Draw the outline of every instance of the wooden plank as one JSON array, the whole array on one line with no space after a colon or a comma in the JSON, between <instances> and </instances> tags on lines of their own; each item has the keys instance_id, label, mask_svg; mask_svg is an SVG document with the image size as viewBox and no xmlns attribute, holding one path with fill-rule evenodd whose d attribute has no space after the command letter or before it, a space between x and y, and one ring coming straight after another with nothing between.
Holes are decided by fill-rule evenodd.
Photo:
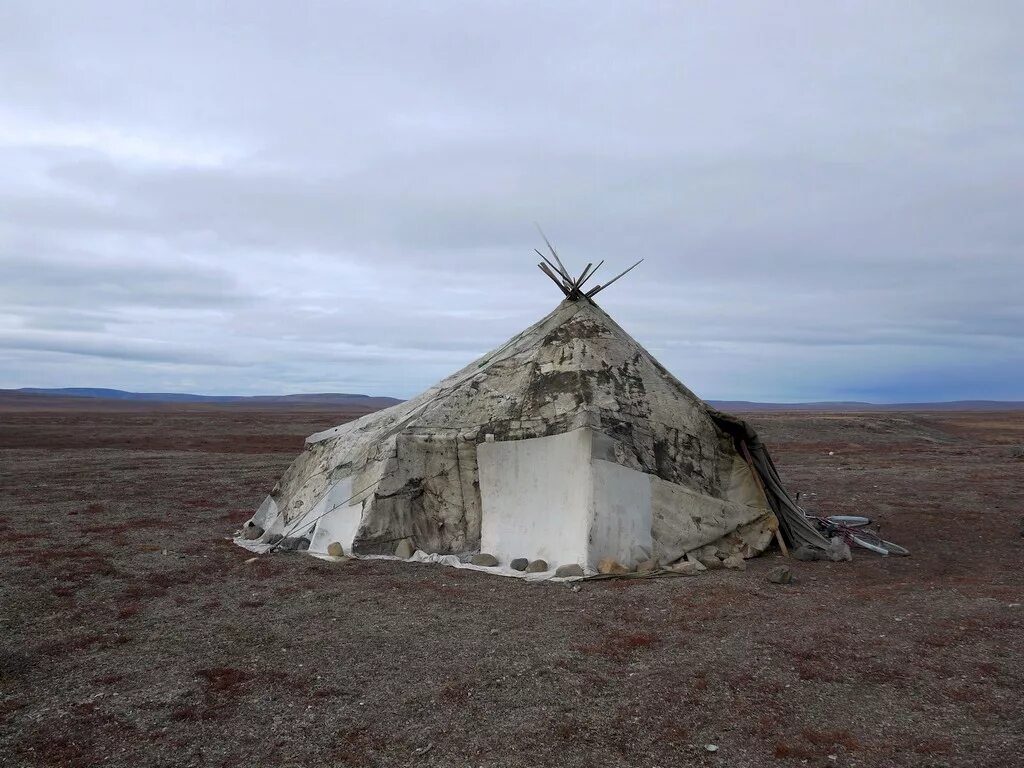
<instances>
[{"instance_id":1,"label":"wooden plank","mask_svg":"<svg viewBox=\"0 0 1024 768\"><path fill-rule=\"evenodd\" d=\"M570 292L555 275L551 269L545 263L541 263L537 265L559 288L565 296L569 296Z\"/></svg>"},{"instance_id":2,"label":"wooden plank","mask_svg":"<svg viewBox=\"0 0 1024 768\"><path fill-rule=\"evenodd\" d=\"M584 295L588 298L591 298L605 288L606 288L624 276L641 263L645 259L640 259L640 260L605 284L597 286L589 292Z\"/></svg>"},{"instance_id":3,"label":"wooden plank","mask_svg":"<svg viewBox=\"0 0 1024 768\"><path fill-rule=\"evenodd\" d=\"M560 274L558 268L541 252L537 249L534 249L535 251L551 269L553 274ZM566 280L560 277L561 282L563 283L566 290L571 290L572 282L571 280Z\"/></svg>"},{"instance_id":4,"label":"wooden plank","mask_svg":"<svg viewBox=\"0 0 1024 768\"><path fill-rule=\"evenodd\" d=\"M582 289L583 286L603 264L605 260L603 260L587 274L585 270L585 275L580 281L578 285L578 289Z\"/></svg>"},{"instance_id":5,"label":"wooden plank","mask_svg":"<svg viewBox=\"0 0 1024 768\"><path fill-rule=\"evenodd\" d=\"M556 251L538 224L537 228L558 265L560 274L572 285L573 280L561 261Z\"/></svg>"},{"instance_id":6,"label":"wooden plank","mask_svg":"<svg viewBox=\"0 0 1024 768\"><path fill-rule=\"evenodd\" d=\"M592 262L586 264L585 269L581 272L579 277L574 281L574 288L578 291L580 287L588 272L592 266Z\"/></svg>"}]
</instances>

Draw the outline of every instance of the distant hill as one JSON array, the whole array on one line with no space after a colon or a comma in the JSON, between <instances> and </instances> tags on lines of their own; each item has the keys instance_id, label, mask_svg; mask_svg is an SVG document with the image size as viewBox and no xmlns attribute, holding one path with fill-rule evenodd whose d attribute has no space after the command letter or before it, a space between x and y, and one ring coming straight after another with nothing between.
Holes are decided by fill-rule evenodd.
<instances>
[{"instance_id":1,"label":"distant hill","mask_svg":"<svg viewBox=\"0 0 1024 768\"><path fill-rule=\"evenodd\" d=\"M70 398L87 398L105 400L163 403L209 403L267 405L316 405L350 407L354 406L370 409L385 408L403 401L394 398L345 393L323 393L261 396L219 396L184 393L141 393L99 388L61 388L57 389L35 388L23 388L15 390L0 390L6 394Z\"/></svg>"},{"instance_id":2,"label":"distant hill","mask_svg":"<svg viewBox=\"0 0 1024 768\"><path fill-rule=\"evenodd\" d=\"M706 401L714 407L725 412L780 411L882 412L889 411L1000 411L1024 409L1024 401L963 400L938 402L877 404L853 401L832 401L793 403L764 403L748 401L712 401Z\"/></svg>"},{"instance_id":3,"label":"distant hill","mask_svg":"<svg viewBox=\"0 0 1024 768\"><path fill-rule=\"evenodd\" d=\"M314 406L352 408L369 411L385 408L403 402L397 398L346 393L322 393L254 396L204 395L185 393L141 393L99 388L23 388L14 390L0 390L0 397L6 404L16 405L19 400L45 403L48 399L66 399L70 403L84 399L111 403L138 404L218 404L261 407ZM878 404L850 401L832 401L793 403L766 403L747 401L727 401L709 400L709 404L725 412L761 412L782 411L837 412L934 411L992 411L1024 409L1024 401L1013 401L968 400L927 403L904 403Z\"/></svg>"}]
</instances>

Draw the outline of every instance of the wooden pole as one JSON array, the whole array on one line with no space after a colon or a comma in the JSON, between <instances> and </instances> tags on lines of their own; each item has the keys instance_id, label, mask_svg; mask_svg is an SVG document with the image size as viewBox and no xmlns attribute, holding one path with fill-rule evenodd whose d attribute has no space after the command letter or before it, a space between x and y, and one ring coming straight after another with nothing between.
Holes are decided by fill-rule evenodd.
<instances>
[{"instance_id":1,"label":"wooden pole","mask_svg":"<svg viewBox=\"0 0 1024 768\"><path fill-rule=\"evenodd\" d=\"M591 262L586 265L585 269L581 272L579 277L574 281L574 287L578 290L582 284L582 283L591 267L592 267L593 263Z\"/></svg>"},{"instance_id":2,"label":"wooden pole","mask_svg":"<svg viewBox=\"0 0 1024 768\"><path fill-rule=\"evenodd\" d=\"M625 275L641 263L645 259L640 259L640 260L608 282L602 285L597 286L589 292L584 295L588 298L591 298L605 288L606 288Z\"/></svg>"},{"instance_id":3,"label":"wooden pole","mask_svg":"<svg viewBox=\"0 0 1024 768\"><path fill-rule=\"evenodd\" d=\"M582 289L583 286L603 264L605 260L601 260L595 268L587 273L585 271L585 276L581 279L578 285L578 288Z\"/></svg>"},{"instance_id":4,"label":"wooden pole","mask_svg":"<svg viewBox=\"0 0 1024 768\"><path fill-rule=\"evenodd\" d=\"M569 296L570 292L556 276L546 264L541 263L537 266L557 285L564 295Z\"/></svg>"},{"instance_id":5,"label":"wooden pole","mask_svg":"<svg viewBox=\"0 0 1024 768\"><path fill-rule=\"evenodd\" d=\"M561 261L556 251L546 236L537 224L537 228L558 265L561 275L571 284L573 281L571 277Z\"/></svg>"},{"instance_id":6,"label":"wooden pole","mask_svg":"<svg viewBox=\"0 0 1024 768\"><path fill-rule=\"evenodd\" d=\"M550 268L553 273L559 276L559 280L563 283L566 289L570 289L573 283L572 279L566 279L555 265L541 252L537 249L534 249L537 254L540 255L543 260Z\"/></svg>"}]
</instances>

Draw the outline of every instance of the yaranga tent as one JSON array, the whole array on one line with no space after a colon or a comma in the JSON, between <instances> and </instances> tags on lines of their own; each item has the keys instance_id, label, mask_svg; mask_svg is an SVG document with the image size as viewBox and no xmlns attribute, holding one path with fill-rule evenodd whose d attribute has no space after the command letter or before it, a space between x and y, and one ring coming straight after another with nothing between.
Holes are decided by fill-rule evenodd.
<instances>
[{"instance_id":1,"label":"yaranga tent","mask_svg":"<svg viewBox=\"0 0 1024 768\"><path fill-rule=\"evenodd\" d=\"M394 555L459 564L471 559L513 576L529 561L530 578L594 572L604 560L630 570L640 564L667 568L684 561L754 557L776 542L825 548L828 543L804 518L783 487L767 451L747 423L714 410L684 386L605 313L582 287L594 269L573 280L560 265L545 270L566 297L551 313L504 344L409 401L308 437L304 448L236 540L252 550L304 549L317 554Z\"/></svg>"}]
</instances>

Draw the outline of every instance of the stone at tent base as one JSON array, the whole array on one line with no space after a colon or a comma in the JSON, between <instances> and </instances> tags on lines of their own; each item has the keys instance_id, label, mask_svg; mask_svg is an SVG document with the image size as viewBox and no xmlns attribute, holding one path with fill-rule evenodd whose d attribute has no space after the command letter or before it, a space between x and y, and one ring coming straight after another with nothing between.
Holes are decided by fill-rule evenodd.
<instances>
[{"instance_id":1,"label":"stone at tent base","mask_svg":"<svg viewBox=\"0 0 1024 768\"><path fill-rule=\"evenodd\" d=\"M634 563L638 563L652 559L652 554L649 547L638 545L632 545L630 552L629 562Z\"/></svg>"},{"instance_id":2,"label":"stone at tent base","mask_svg":"<svg viewBox=\"0 0 1024 768\"><path fill-rule=\"evenodd\" d=\"M542 559L537 559L529 562L525 569L525 573L539 573L546 572L550 569L548 563Z\"/></svg>"},{"instance_id":3,"label":"stone at tent base","mask_svg":"<svg viewBox=\"0 0 1024 768\"><path fill-rule=\"evenodd\" d=\"M574 563L559 566L555 572L555 577L561 578L572 577L581 577L585 575L581 565Z\"/></svg>"},{"instance_id":4,"label":"stone at tent base","mask_svg":"<svg viewBox=\"0 0 1024 768\"><path fill-rule=\"evenodd\" d=\"M834 562L847 561L852 561L852 554L849 545L837 536L831 538L829 547L827 553L828 559Z\"/></svg>"},{"instance_id":5,"label":"stone at tent base","mask_svg":"<svg viewBox=\"0 0 1024 768\"><path fill-rule=\"evenodd\" d=\"M650 573L659 570L659 562L655 559L648 559L641 562L637 565L637 572L642 573Z\"/></svg>"},{"instance_id":6,"label":"stone at tent base","mask_svg":"<svg viewBox=\"0 0 1024 768\"><path fill-rule=\"evenodd\" d=\"M327 554L331 556L338 557L344 556L344 548L340 542L331 542L327 548Z\"/></svg>"},{"instance_id":7,"label":"stone at tent base","mask_svg":"<svg viewBox=\"0 0 1024 768\"><path fill-rule=\"evenodd\" d=\"M310 543L308 539L301 537L285 537L280 540L278 544L279 551L304 551L308 549Z\"/></svg>"},{"instance_id":8,"label":"stone at tent base","mask_svg":"<svg viewBox=\"0 0 1024 768\"><path fill-rule=\"evenodd\" d=\"M520 571L525 571L529 564L529 560L526 558L515 558L510 562L510 566L513 570Z\"/></svg>"},{"instance_id":9,"label":"stone at tent base","mask_svg":"<svg viewBox=\"0 0 1024 768\"><path fill-rule=\"evenodd\" d=\"M276 533L269 536L266 543L271 545L275 545L282 541L284 537L283 534Z\"/></svg>"},{"instance_id":10,"label":"stone at tent base","mask_svg":"<svg viewBox=\"0 0 1024 768\"><path fill-rule=\"evenodd\" d=\"M707 570L707 567L696 557L691 553L686 555L686 561L692 563L698 573L702 572Z\"/></svg>"},{"instance_id":11,"label":"stone at tent base","mask_svg":"<svg viewBox=\"0 0 1024 768\"><path fill-rule=\"evenodd\" d=\"M787 566L778 566L773 568L768 572L767 577L769 582L777 584L788 584L792 582L792 574L791 569Z\"/></svg>"},{"instance_id":12,"label":"stone at tent base","mask_svg":"<svg viewBox=\"0 0 1024 768\"><path fill-rule=\"evenodd\" d=\"M733 554L726 558L721 564L727 569L740 570L746 570L746 562L743 557L737 554Z\"/></svg>"},{"instance_id":13,"label":"stone at tent base","mask_svg":"<svg viewBox=\"0 0 1024 768\"><path fill-rule=\"evenodd\" d=\"M709 570L714 570L723 568L723 562L716 556L713 555L709 556L701 556L698 561Z\"/></svg>"},{"instance_id":14,"label":"stone at tent base","mask_svg":"<svg viewBox=\"0 0 1024 768\"><path fill-rule=\"evenodd\" d=\"M683 560L671 566L671 570L677 573L687 576L696 576L702 568L698 562L686 560Z\"/></svg>"},{"instance_id":15,"label":"stone at tent base","mask_svg":"<svg viewBox=\"0 0 1024 768\"><path fill-rule=\"evenodd\" d=\"M415 548L411 539L406 538L399 542L395 551L395 556L402 559L407 559L411 558L415 551Z\"/></svg>"},{"instance_id":16,"label":"stone at tent base","mask_svg":"<svg viewBox=\"0 0 1024 768\"><path fill-rule=\"evenodd\" d=\"M598 564L597 569L599 573L609 575L620 575L629 573L629 569L624 566L612 558L603 558Z\"/></svg>"},{"instance_id":17,"label":"stone at tent base","mask_svg":"<svg viewBox=\"0 0 1024 768\"><path fill-rule=\"evenodd\" d=\"M487 567L494 567L499 565L499 561L494 555L487 553L480 553L473 555L470 561L472 565Z\"/></svg>"},{"instance_id":18,"label":"stone at tent base","mask_svg":"<svg viewBox=\"0 0 1024 768\"><path fill-rule=\"evenodd\" d=\"M264 529L256 525L247 523L243 528L242 535L242 539L251 541L260 539L265 533Z\"/></svg>"}]
</instances>

